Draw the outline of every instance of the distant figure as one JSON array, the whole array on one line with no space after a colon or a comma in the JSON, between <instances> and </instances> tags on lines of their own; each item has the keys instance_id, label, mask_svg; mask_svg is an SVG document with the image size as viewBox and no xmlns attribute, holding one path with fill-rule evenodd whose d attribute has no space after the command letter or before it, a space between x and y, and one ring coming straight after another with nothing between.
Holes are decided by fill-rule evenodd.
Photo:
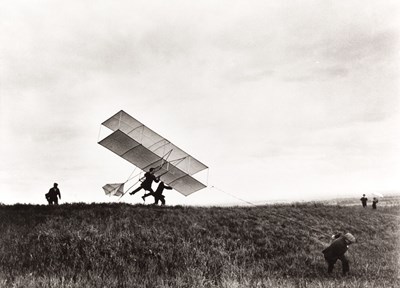
<instances>
[{"instance_id":1,"label":"distant figure","mask_svg":"<svg viewBox=\"0 0 400 288\"><path fill-rule=\"evenodd\" d=\"M158 206L158 202L161 201L162 205L165 205L165 196L163 195L162 194L164 190L165 189L170 190L174 189L173 188L167 185L162 181L161 181L156 190L153 194L149 193L145 194L142 198L145 202L145 198L151 195L154 196L155 200L154 204Z\"/></svg>"},{"instance_id":2,"label":"distant figure","mask_svg":"<svg viewBox=\"0 0 400 288\"><path fill-rule=\"evenodd\" d=\"M139 180L142 181L141 185L129 194L132 195L133 195L142 189L143 189L150 192L150 196L154 194L154 191L152 189L152 185L153 181L157 182L160 180L153 174L155 173L155 169L154 168L150 168L149 170L150 171L145 173L144 177L143 177Z\"/></svg>"},{"instance_id":3,"label":"distant figure","mask_svg":"<svg viewBox=\"0 0 400 288\"><path fill-rule=\"evenodd\" d=\"M376 209L377 208L376 204L378 203L378 199L375 197L373 197L372 206L373 209Z\"/></svg>"},{"instance_id":4,"label":"distant figure","mask_svg":"<svg viewBox=\"0 0 400 288\"><path fill-rule=\"evenodd\" d=\"M61 196L59 188L57 182L56 184L55 182L53 187L49 189L49 192L45 194L46 200L47 200L49 205L58 205L58 197L61 201Z\"/></svg>"},{"instance_id":5,"label":"distant figure","mask_svg":"<svg viewBox=\"0 0 400 288\"><path fill-rule=\"evenodd\" d=\"M360 198L360 200L362 203L363 208L366 208L367 204L368 198L365 197L365 195L364 193L362 198Z\"/></svg>"},{"instance_id":6,"label":"distant figure","mask_svg":"<svg viewBox=\"0 0 400 288\"><path fill-rule=\"evenodd\" d=\"M329 247L328 247L322 251L325 259L328 264L328 274L332 273L335 264L338 259L342 261L342 272L345 276L349 271L349 262L344 254L348 249L348 245L357 242L355 238L351 233L347 233L344 235L340 235L339 237L335 238L336 235L333 235L334 240L332 242Z\"/></svg>"}]
</instances>

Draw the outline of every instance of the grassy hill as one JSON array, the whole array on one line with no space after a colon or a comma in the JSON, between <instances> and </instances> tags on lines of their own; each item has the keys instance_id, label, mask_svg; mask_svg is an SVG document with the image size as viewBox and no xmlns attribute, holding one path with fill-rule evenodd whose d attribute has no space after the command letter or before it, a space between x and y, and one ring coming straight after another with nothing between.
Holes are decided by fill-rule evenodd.
<instances>
[{"instance_id":1,"label":"grassy hill","mask_svg":"<svg viewBox=\"0 0 400 288\"><path fill-rule=\"evenodd\" d=\"M121 204L66 204L55 207L36 205L0 205L0 287L318 287L399 287L399 223L400 217L398 204L376 209L344 206L337 206L314 203L275 205L251 207L185 207L179 206L161 207ZM359 240L346 252L350 261L350 275L342 278L340 261L335 265L334 275L328 275L321 250L330 242L330 235L335 232L351 232Z\"/></svg>"}]
</instances>

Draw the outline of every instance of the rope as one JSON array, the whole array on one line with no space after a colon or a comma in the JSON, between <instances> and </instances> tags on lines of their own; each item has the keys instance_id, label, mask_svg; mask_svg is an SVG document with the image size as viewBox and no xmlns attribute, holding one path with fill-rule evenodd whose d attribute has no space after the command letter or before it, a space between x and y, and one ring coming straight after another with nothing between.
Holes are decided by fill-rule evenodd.
<instances>
[{"instance_id":1,"label":"rope","mask_svg":"<svg viewBox=\"0 0 400 288\"><path fill-rule=\"evenodd\" d=\"M322 235L326 236L330 236L330 235L318 229L307 225L303 223L292 219L288 217L283 216L270 211L269 212L269 213L281 218L292 222L302 226L319 233Z\"/></svg>"},{"instance_id":2,"label":"rope","mask_svg":"<svg viewBox=\"0 0 400 288\"><path fill-rule=\"evenodd\" d=\"M284 216L273 212L271 211L269 211L269 213L275 216L297 224L319 233L322 235L327 236L327 235L330 236L330 235L318 229L307 225L303 223ZM253 206L259 206L249 201L247 201L238 197L237 197L234 195L225 191L214 186L211 186L211 188L213 188L219 191L231 196L232 197L245 203L249 204Z\"/></svg>"},{"instance_id":3,"label":"rope","mask_svg":"<svg viewBox=\"0 0 400 288\"><path fill-rule=\"evenodd\" d=\"M214 186L209 187L212 189L215 189L226 194L231 196L232 197L245 203L249 204L253 206L257 206L257 205L253 203L240 198L235 196L236 195L234 195L222 190L223 189L220 189Z\"/></svg>"}]
</instances>

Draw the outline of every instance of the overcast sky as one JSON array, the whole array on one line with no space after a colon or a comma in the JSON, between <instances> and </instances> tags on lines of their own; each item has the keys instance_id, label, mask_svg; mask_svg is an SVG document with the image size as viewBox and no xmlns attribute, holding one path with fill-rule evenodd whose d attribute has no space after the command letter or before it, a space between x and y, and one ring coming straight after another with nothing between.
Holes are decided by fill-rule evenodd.
<instances>
[{"instance_id":1,"label":"overcast sky","mask_svg":"<svg viewBox=\"0 0 400 288\"><path fill-rule=\"evenodd\" d=\"M166 191L167 203L188 205L238 203L238 198L255 203L282 200L294 201L359 195L377 192L385 194L400 191L399 78L399 1L346 0L342 1L227 1L104 1L6 0L0 2L0 203L45 203L44 195L54 182L58 182L64 202L107 202L116 200L105 196L101 187L107 183L124 182L133 170L133 166L98 144L100 123L122 109L210 167L207 184L218 188L208 188L186 197L175 191ZM139 194L132 196L126 195L122 200L130 203L142 203Z\"/></svg>"}]
</instances>

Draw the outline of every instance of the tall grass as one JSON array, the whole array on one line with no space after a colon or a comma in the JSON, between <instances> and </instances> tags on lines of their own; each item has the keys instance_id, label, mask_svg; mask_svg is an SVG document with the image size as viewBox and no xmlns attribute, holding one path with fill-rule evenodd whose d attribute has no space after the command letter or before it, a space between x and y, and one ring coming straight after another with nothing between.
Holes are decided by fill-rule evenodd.
<instances>
[{"instance_id":1,"label":"tall grass","mask_svg":"<svg viewBox=\"0 0 400 288\"><path fill-rule=\"evenodd\" d=\"M313 203L306 204L278 205L250 207L161 207L121 204L66 204L58 206L22 205L0 206L0 287L396 287L400 287L399 276L399 206L381 207L375 210L358 207L332 206ZM336 231L351 232L359 240L347 251L350 262L350 275L345 277L340 275L341 263L337 262L334 275L327 275L325 263L321 251L329 242L329 236Z\"/></svg>"}]
</instances>

